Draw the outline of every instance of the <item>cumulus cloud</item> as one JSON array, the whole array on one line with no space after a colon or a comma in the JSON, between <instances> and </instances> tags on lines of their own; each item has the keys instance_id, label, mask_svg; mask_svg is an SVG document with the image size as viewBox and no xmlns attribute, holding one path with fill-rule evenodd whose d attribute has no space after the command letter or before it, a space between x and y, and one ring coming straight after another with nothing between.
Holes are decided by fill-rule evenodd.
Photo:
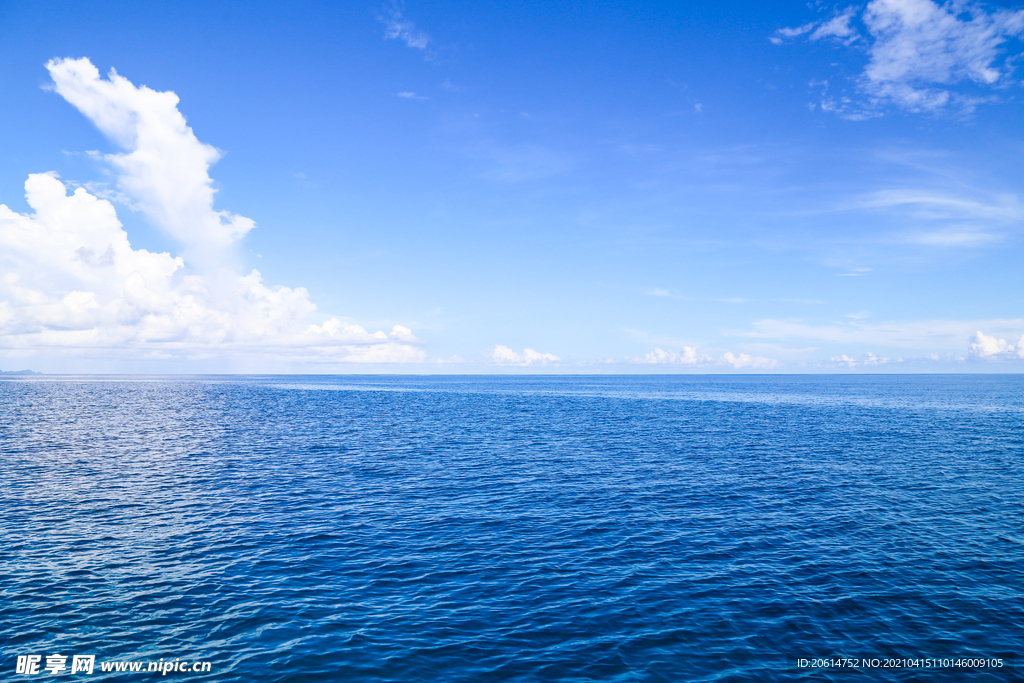
<instances>
[{"instance_id":1,"label":"cumulus cloud","mask_svg":"<svg viewBox=\"0 0 1024 683\"><path fill-rule=\"evenodd\" d=\"M1015 343L1011 343L1006 340L977 331L970 340L969 349L970 358L981 360L1019 360L1024 359L1024 335L1020 336Z\"/></svg>"},{"instance_id":2,"label":"cumulus cloud","mask_svg":"<svg viewBox=\"0 0 1024 683\"><path fill-rule=\"evenodd\" d=\"M182 257L133 249L111 203L79 188L69 195L60 179L48 174L32 174L25 185L27 201L33 213L19 214L0 204L0 262L4 274L0 280L0 345L9 349L127 349L140 356L157 352L165 357L202 351L263 351L313 359L365 362L396 362L421 360L424 354L410 330L396 325L390 334L370 334L362 327L333 318L317 326L303 321L316 310L304 288L268 287L257 270L243 276L224 271L211 275L190 274Z\"/></svg>"},{"instance_id":3,"label":"cumulus cloud","mask_svg":"<svg viewBox=\"0 0 1024 683\"><path fill-rule=\"evenodd\" d=\"M717 361L721 365L730 365L736 369L752 368L753 369L770 369L775 368L778 364L778 360L757 356L751 356L745 353L735 354L731 352L727 352Z\"/></svg>"},{"instance_id":4,"label":"cumulus cloud","mask_svg":"<svg viewBox=\"0 0 1024 683\"><path fill-rule=\"evenodd\" d=\"M698 365L711 363L712 357L698 353L696 347L684 346L680 352L658 348L642 357L626 359L630 362L655 365Z\"/></svg>"},{"instance_id":5,"label":"cumulus cloud","mask_svg":"<svg viewBox=\"0 0 1024 683\"><path fill-rule=\"evenodd\" d=\"M500 365L508 365L527 366L544 365L560 363L561 359L556 355L549 353L542 353L526 347L521 353L515 351L509 347L497 344L490 355L491 359L496 363Z\"/></svg>"},{"instance_id":6,"label":"cumulus cloud","mask_svg":"<svg viewBox=\"0 0 1024 683\"><path fill-rule=\"evenodd\" d=\"M157 358L192 357L198 354L259 353L281 358L361 362L405 362L422 360L425 354L410 329L400 326L371 334L360 326L333 318L314 325L308 320L317 309L303 287L267 286L256 269L244 276L230 270L226 249L252 226L251 220L213 209L213 192L207 170L217 153L199 141L177 111L177 96L136 87L114 72L104 81L88 60L54 60L48 64L58 92L89 117L108 136L131 151L104 157L120 174L119 183L149 217L182 241L186 254L219 255L221 263L209 260L197 271L184 257L133 248L112 204L80 187L70 194L56 174L31 174L24 186L31 213L20 214L0 204L0 349L56 354L98 349L118 357Z\"/></svg>"},{"instance_id":7,"label":"cumulus cloud","mask_svg":"<svg viewBox=\"0 0 1024 683\"><path fill-rule=\"evenodd\" d=\"M848 45L859 41L866 44L868 64L855 83L870 101L864 102L823 97L821 108L852 118L865 118L877 114L881 105L892 104L912 112L929 112L952 108L968 112L986 98L959 92L952 87L965 82L990 87L1005 79L1009 70L1004 59L1006 40L1024 35L1024 10L987 10L980 4L953 1L940 6L931 0L871 0L862 11L857 7L850 7L829 20L811 23L795 28L779 29L771 41L780 45L784 40L806 36L811 40L830 37ZM858 13L866 36L853 25Z\"/></svg>"},{"instance_id":8,"label":"cumulus cloud","mask_svg":"<svg viewBox=\"0 0 1024 683\"><path fill-rule=\"evenodd\" d=\"M137 87L112 69L105 80L89 59L52 59L46 66L53 80L53 89L94 123L103 134L127 151L102 157L118 172L117 187L154 222L192 250L193 259L211 252L219 252L245 235L256 224L247 217L212 209L215 191L208 170L221 156L215 148L199 141L178 109L179 98L172 92L158 92L145 86Z\"/></svg>"}]
</instances>

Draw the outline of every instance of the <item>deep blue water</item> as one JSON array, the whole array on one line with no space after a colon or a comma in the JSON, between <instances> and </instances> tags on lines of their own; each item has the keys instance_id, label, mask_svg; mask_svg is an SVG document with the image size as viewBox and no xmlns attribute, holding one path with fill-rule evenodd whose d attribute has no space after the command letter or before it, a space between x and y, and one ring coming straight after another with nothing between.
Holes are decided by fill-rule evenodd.
<instances>
[{"instance_id":1,"label":"deep blue water","mask_svg":"<svg viewBox=\"0 0 1024 683\"><path fill-rule=\"evenodd\" d=\"M0 680L58 680L53 674L16 675L17 655L95 655L94 674L63 674L62 680L295 681L415 681L1008 680L1024 643L1024 376L357 377L13 378L0 380ZM802 657L976 657L1006 657L1003 670L796 671L791 660ZM102 674L99 661L210 661L211 673Z\"/></svg>"}]
</instances>

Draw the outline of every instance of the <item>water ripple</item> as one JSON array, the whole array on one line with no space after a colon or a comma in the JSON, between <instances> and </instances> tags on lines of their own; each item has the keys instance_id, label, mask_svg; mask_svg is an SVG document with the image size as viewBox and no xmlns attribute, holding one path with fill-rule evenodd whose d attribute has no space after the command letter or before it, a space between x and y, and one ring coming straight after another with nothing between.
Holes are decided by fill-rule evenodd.
<instances>
[{"instance_id":1,"label":"water ripple","mask_svg":"<svg viewBox=\"0 0 1024 683\"><path fill-rule=\"evenodd\" d=\"M888 377L411 378L363 377L35 377L0 380L0 489L3 501L0 636L11 681L17 654L96 654L98 660L210 660L210 674L172 674L193 681L598 681L846 680L863 674L787 670L787 657L1016 656L1022 645L1024 562L1024 380L1010 376ZM1008 680L1014 670L982 672L928 671L927 680ZM922 671L889 671L887 680L920 680ZM96 670L96 681L124 678Z\"/></svg>"}]
</instances>

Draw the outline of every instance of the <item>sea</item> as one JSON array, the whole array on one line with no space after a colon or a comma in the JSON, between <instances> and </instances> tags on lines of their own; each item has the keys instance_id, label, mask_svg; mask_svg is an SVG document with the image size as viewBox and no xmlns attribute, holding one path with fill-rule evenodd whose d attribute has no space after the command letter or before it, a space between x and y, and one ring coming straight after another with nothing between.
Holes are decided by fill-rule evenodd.
<instances>
[{"instance_id":1,"label":"sea","mask_svg":"<svg viewBox=\"0 0 1024 683\"><path fill-rule=\"evenodd\" d=\"M0 681L342 681L354 683L790 681L1005 681L1024 677L1024 375L624 376L35 376L0 378Z\"/></svg>"}]
</instances>

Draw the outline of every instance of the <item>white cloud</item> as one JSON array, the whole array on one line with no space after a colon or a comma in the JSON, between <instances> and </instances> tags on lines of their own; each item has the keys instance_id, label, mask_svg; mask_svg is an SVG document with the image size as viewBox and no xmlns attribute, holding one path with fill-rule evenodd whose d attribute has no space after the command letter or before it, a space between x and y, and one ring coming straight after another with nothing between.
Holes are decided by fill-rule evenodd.
<instances>
[{"instance_id":1,"label":"white cloud","mask_svg":"<svg viewBox=\"0 0 1024 683\"><path fill-rule=\"evenodd\" d=\"M1024 335L1020 336L1015 344L1003 339L987 335L978 330L970 340L969 349L969 356L974 359L985 360L1017 360L1024 359Z\"/></svg>"},{"instance_id":2,"label":"white cloud","mask_svg":"<svg viewBox=\"0 0 1024 683\"><path fill-rule=\"evenodd\" d=\"M431 42L430 36L418 30L413 22L405 19L397 5L390 9L388 18L381 18L385 25L385 39L395 39L403 41L410 48L421 50L426 50Z\"/></svg>"},{"instance_id":3,"label":"white cloud","mask_svg":"<svg viewBox=\"0 0 1024 683\"><path fill-rule=\"evenodd\" d=\"M214 191L208 172L210 165L220 158L220 153L213 147L198 140L177 107L179 99L173 92L158 92L144 86L137 87L111 69L108 79L101 78L98 70L87 58L77 59L53 59L47 65L56 91L88 118L109 138L128 152L121 154L112 154L102 157L118 171L118 188L154 222L192 250L189 255L193 260L212 252L218 254L253 228L255 223L247 217L213 209Z\"/></svg>"},{"instance_id":4,"label":"white cloud","mask_svg":"<svg viewBox=\"0 0 1024 683\"><path fill-rule=\"evenodd\" d=\"M974 197L927 189L891 189L864 194L840 206L839 210L862 210L898 216L907 224L928 227L904 233L900 238L907 243L943 247L971 247L988 245L1003 239L1004 235L1024 221L1024 207L1016 196L1011 194L988 194L976 191Z\"/></svg>"},{"instance_id":5,"label":"white cloud","mask_svg":"<svg viewBox=\"0 0 1024 683\"><path fill-rule=\"evenodd\" d=\"M807 35L809 40L815 41L830 38L835 39L845 44L852 43L860 37L858 32L850 23L854 18L858 8L851 7L835 14L830 20L810 22L799 27L787 28L782 28L776 31L776 36L770 38L771 42L777 45L783 44L783 39L790 39Z\"/></svg>"},{"instance_id":6,"label":"white cloud","mask_svg":"<svg viewBox=\"0 0 1024 683\"><path fill-rule=\"evenodd\" d=\"M912 217L925 220L994 221L1009 223L1024 220L1024 207L1015 195L1009 194L971 198L928 190L904 189L878 191L862 195L843 208L868 209L903 209Z\"/></svg>"},{"instance_id":7,"label":"white cloud","mask_svg":"<svg viewBox=\"0 0 1024 683\"><path fill-rule=\"evenodd\" d=\"M843 365L850 367L856 367L860 365L867 366L874 366L888 364L891 360L887 358L881 358L870 352L866 352L862 360L858 360L844 354L830 359L830 363L834 364Z\"/></svg>"},{"instance_id":8,"label":"white cloud","mask_svg":"<svg viewBox=\"0 0 1024 683\"><path fill-rule=\"evenodd\" d=\"M869 82L877 85L915 83L949 84L966 79L985 84L995 83L1003 74L993 65L999 55L999 49L1006 38L1024 32L1024 11L1010 12L1003 9L989 14L981 6L958 3L940 6L930 0L874 0L867 5L863 18L869 31L875 39L865 76ZM964 14L970 14L970 19L960 18Z\"/></svg>"},{"instance_id":9,"label":"white cloud","mask_svg":"<svg viewBox=\"0 0 1024 683\"><path fill-rule=\"evenodd\" d=\"M418 95L414 92L410 91L403 91L398 93L397 92L397 97L405 99L420 100L426 100L430 98L424 96Z\"/></svg>"},{"instance_id":10,"label":"white cloud","mask_svg":"<svg viewBox=\"0 0 1024 683\"><path fill-rule=\"evenodd\" d=\"M880 107L890 103L912 112L930 112L951 108L968 112L987 98L960 92L952 87L966 82L982 86L994 86L1005 77L1008 69L1000 63L1007 39L1024 34L1024 10L997 10L990 12L978 3L949 2L941 6L930 0L871 0L859 16L867 32L868 65L856 81L860 90L870 98L868 102L823 98L821 108L857 120L876 115ZM810 23L793 29L780 29L771 41L779 45L786 39L807 35L811 41L830 36L848 45L863 37L851 23L860 8L850 7L828 21Z\"/></svg>"},{"instance_id":11,"label":"white cloud","mask_svg":"<svg viewBox=\"0 0 1024 683\"><path fill-rule=\"evenodd\" d=\"M656 347L653 351L648 353L641 357L626 358L626 362L634 364L659 365L677 365L699 367L715 364L720 365L730 365L736 369L750 368L769 369L778 366L778 361L764 357L754 356L743 353L735 354L731 352L726 353L716 360L709 356L698 352L696 347L684 346L681 351L677 352Z\"/></svg>"},{"instance_id":12,"label":"white cloud","mask_svg":"<svg viewBox=\"0 0 1024 683\"><path fill-rule=\"evenodd\" d=\"M650 296L670 297L671 295L670 290L658 288L654 288L646 293Z\"/></svg>"},{"instance_id":13,"label":"white cloud","mask_svg":"<svg viewBox=\"0 0 1024 683\"><path fill-rule=\"evenodd\" d=\"M521 353L515 351L509 347L497 344L490 355L491 359L496 363L502 365L510 365L527 366L552 364L562 362L559 357L550 353L542 353L526 347Z\"/></svg>"},{"instance_id":14,"label":"white cloud","mask_svg":"<svg viewBox=\"0 0 1024 683\"><path fill-rule=\"evenodd\" d=\"M642 357L628 358L627 362L658 365L697 365L710 363L713 359L706 355L697 353L696 347L684 346L681 352L656 348L651 352Z\"/></svg>"},{"instance_id":15,"label":"white cloud","mask_svg":"<svg viewBox=\"0 0 1024 683\"><path fill-rule=\"evenodd\" d=\"M771 41L777 44L782 44L782 38L794 38L808 33L812 31L819 22L811 22L801 26L789 28L789 27L780 28L777 32L777 36Z\"/></svg>"},{"instance_id":16,"label":"white cloud","mask_svg":"<svg viewBox=\"0 0 1024 683\"><path fill-rule=\"evenodd\" d=\"M191 270L185 258L133 248L112 204L80 187L69 196L63 183L53 174L31 174L24 186L31 213L19 214L0 204L0 350L65 355L95 350L117 358L184 358L243 353L314 361L405 362L422 360L425 355L410 329L395 325L390 333L369 333L362 327L333 318L316 325L306 320L317 310L304 288L268 287L257 270L243 276L231 271L229 245L251 227L251 220L212 209L213 194L207 169L217 152L197 140L176 109L177 96L136 87L113 72L109 81L101 80L90 62L83 60L54 60L48 65L60 93L96 122L103 132L132 151L104 158L122 173L119 182L148 216L182 241L186 254L207 253L221 260L206 259L203 270Z\"/></svg>"},{"instance_id":17,"label":"white cloud","mask_svg":"<svg viewBox=\"0 0 1024 683\"><path fill-rule=\"evenodd\" d=\"M736 369L750 368L755 369L770 369L775 368L778 364L778 360L756 356L751 356L745 353L735 354L731 352L727 352L719 359L718 364L723 365L731 365Z\"/></svg>"},{"instance_id":18,"label":"white cloud","mask_svg":"<svg viewBox=\"0 0 1024 683\"><path fill-rule=\"evenodd\" d=\"M851 26L850 22L854 17L857 8L850 7L827 21L820 23L810 35L809 40L819 40L829 38L833 38L845 44L849 44L855 41L860 37L856 29Z\"/></svg>"}]
</instances>

